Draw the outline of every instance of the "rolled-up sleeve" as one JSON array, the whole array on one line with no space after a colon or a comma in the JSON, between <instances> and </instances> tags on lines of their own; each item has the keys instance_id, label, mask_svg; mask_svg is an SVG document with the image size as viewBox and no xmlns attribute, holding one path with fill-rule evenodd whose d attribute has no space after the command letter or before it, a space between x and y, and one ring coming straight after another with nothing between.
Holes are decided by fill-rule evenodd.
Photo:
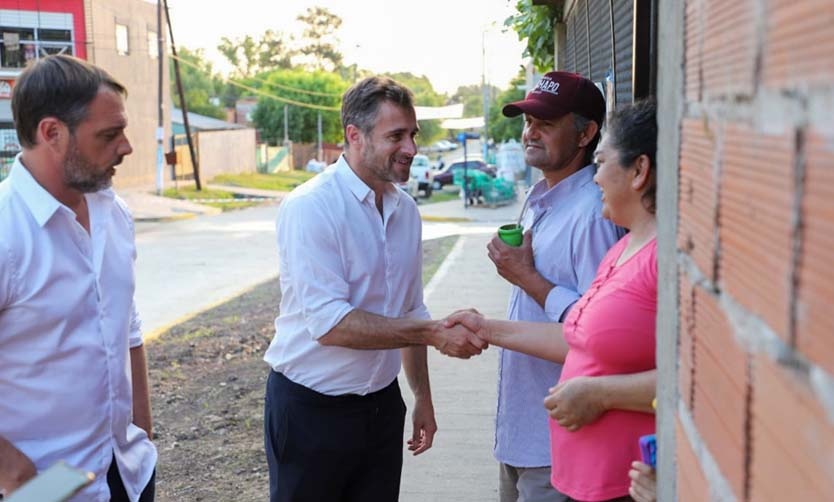
<instances>
[{"instance_id":1,"label":"rolled-up sleeve","mask_svg":"<svg viewBox=\"0 0 834 502\"><path fill-rule=\"evenodd\" d=\"M355 308L349 303L349 285L345 277L337 231L330 217L321 205L315 203L315 198L298 198L284 203L277 224L277 235L281 278L286 294L293 295L312 339L317 340L326 334Z\"/></svg>"},{"instance_id":2,"label":"rolled-up sleeve","mask_svg":"<svg viewBox=\"0 0 834 502\"><path fill-rule=\"evenodd\" d=\"M555 286L548 294L545 305L545 311L550 320L557 322L563 321L571 307L588 289L597 275L599 265L607 252L623 235L624 231L601 217L593 217L585 225L577 226L574 236L571 258L576 276L577 291L561 286Z\"/></svg>"}]
</instances>

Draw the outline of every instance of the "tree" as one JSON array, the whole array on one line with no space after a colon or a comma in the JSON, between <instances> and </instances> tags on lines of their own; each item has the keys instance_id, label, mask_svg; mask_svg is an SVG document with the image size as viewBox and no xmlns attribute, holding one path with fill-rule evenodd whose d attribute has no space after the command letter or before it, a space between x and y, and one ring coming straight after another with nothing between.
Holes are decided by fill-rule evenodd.
<instances>
[{"instance_id":1,"label":"tree","mask_svg":"<svg viewBox=\"0 0 834 502\"><path fill-rule=\"evenodd\" d=\"M221 119L225 119L225 113L222 107L212 102L214 99L218 99L222 91L222 84L213 71L212 65L204 59L203 51L199 49L193 51L185 47L179 47L178 56L185 63L180 65L183 88L188 111L199 114ZM182 108L179 94L177 92L172 59L169 64L171 94L173 103L177 108Z\"/></svg>"},{"instance_id":2,"label":"tree","mask_svg":"<svg viewBox=\"0 0 834 502\"><path fill-rule=\"evenodd\" d=\"M502 112L502 107L508 103L524 99L525 94L523 88L525 80L523 75L519 75L510 82L509 87L498 95L494 103L490 108L488 129L489 137L493 138L496 142L502 142L511 139L520 140L524 124L522 116L511 118L505 117Z\"/></svg>"},{"instance_id":3,"label":"tree","mask_svg":"<svg viewBox=\"0 0 834 502\"><path fill-rule=\"evenodd\" d=\"M454 95L450 98L450 102L455 103L460 103L464 104L463 117L474 117L483 116L483 90L481 84L470 84L472 85L461 86L457 89ZM487 90L488 94L488 99L491 103L501 90L494 86L489 85Z\"/></svg>"},{"instance_id":4,"label":"tree","mask_svg":"<svg viewBox=\"0 0 834 502\"><path fill-rule=\"evenodd\" d=\"M527 42L523 55L531 57L536 68L542 72L552 71L554 64L554 22L562 17L562 8L551 5L533 5L531 0L516 0L516 13L505 20L504 25L516 31L520 40L526 40Z\"/></svg>"},{"instance_id":5,"label":"tree","mask_svg":"<svg viewBox=\"0 0 834 502\"><path fill-rule=\"evenodd\" d=\"M297 20L305 24L303 31L302 40L307 44L300 47L299 52L302 56L302 65L314 70L337 71L342 67L343 57L338 48L340 42L336 34L342 23L342 18L321 7L309 7L305 13L297 16Z\"/></svg>"},{"instance_id":6,"label":"tree","mask_svg":"<svg viewBox=\"0 0 834 502\"><path fill-rule=\"evenodd\" d=\"M339 108L342 96L349 84L336 74L330 72L282 69L259 75L259 81L253 82L264 92L297 102L334 108L334 111L321 111L323 136L324 143L339 143L343 141L343 136ZM273 145L281 143L284 137L284 110L285 102L262 95L253 114L253 120L263 139ZM289 104L288 109L288 138L293 141L307 143L317 142L317 118L320 110Z\"/></svg>"},{"instance_id":7,"label":"tree","mask_svg":"<svg viewBox=\"0 0 834 502\"><path fill-rule=\"evenodd\" d=\"M289 41L285 39L282 33L267 29L259 39L249 35L233 40L226 37L221 37L221 42L217 48L235 69L239 77L249 78L260 72L273 70L277 68L291 68L294 53L289 46Z\"/></svg>"},{"instance_id":8,"label":"tree","mask_svg":"<svg viewBox=\"0 0 834 502\"><path fill-rule=\"evenodd\" d=\"M425 76L417 76L407 72L402 72L398 73L384 74L409 88L414 93L414 104L417 106L443 106L446 100L444 96L436 92L428 78ZM445 136L446 131L441 128L439 120L425 120L417 121L420 128L418 142L423 145L428 145L436 140Z\"/></svg>"}]
</instances>

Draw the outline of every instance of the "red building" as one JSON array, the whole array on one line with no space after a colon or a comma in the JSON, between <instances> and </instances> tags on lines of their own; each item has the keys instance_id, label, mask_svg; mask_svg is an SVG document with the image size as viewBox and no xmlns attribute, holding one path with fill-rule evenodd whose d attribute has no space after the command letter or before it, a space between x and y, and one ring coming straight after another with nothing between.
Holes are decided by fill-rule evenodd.
<instances>
[{"instance_id":1,"label":"red building","mask_svg":"<svg viewBox=\"0 0 834 502\"><path fill-rule=\"evenodd\" d=\"M157 154L156 138L158 101L157 88L159 59L157 25L157 4L146 0L0 0L0 161L0 180L4 177L5 169L20 149L13 124L10 101L14 81L29 61L52 54L69 54L89 61L105 69L129 89L126 106L130 124L128 134L134 147L134 153L125 159L115 180L116 186L154 186ZM167 59L163 50L163 108L166 138L170 132Z\"/></svg>"}]
</instances>

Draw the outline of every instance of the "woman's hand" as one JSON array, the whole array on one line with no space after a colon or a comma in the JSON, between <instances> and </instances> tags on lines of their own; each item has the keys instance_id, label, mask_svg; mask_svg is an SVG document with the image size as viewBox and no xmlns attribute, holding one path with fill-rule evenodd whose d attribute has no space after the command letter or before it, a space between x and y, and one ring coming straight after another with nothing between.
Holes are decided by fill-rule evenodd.
<instances>
[{"instance_id":1,"label":"woman's hand","mask_svg":"<svg viewBox=\"0 0 834 502\"><path fill-rule=\"evenodd\" d=\"M634 461L629 472L631 483L629 490L629 495L637 502L656 502L657 498L656 487L656 471L648 465L638 461Z\"/></svg>"},{"instance_id":2,"label":"woman's hand","mask_svg":"<svg viewBox=\"0 0 834 502\"><path fill-rule=\"evenodd\" d=\"M550 389L550 394L544 399L544 405L551 417L562 427L572 432L578 430L583 426L596 421L606 410L601 389L595 377L580 376L565 381Z\"/></svg>"}]
</instances>

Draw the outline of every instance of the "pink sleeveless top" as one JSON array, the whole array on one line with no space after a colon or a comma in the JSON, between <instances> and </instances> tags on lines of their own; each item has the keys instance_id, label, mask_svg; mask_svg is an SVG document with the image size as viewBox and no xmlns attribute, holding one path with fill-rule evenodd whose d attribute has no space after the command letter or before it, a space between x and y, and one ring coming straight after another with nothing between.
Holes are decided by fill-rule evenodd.
<instances>
[{"instance_id":1,"label":"pink sleeveless top","mask_svg":"<svg viewBox=\"0 0 834 502\"><path fill-rule=\"evenodd\" d=\"M652 240L620 266L615 265L631 235L627 235L609 250L599 267L596 277L588 290L570 311L564 322L564 337L570 348L562 372L560 382L579 376L593 376L635 373L655 369L655 324L657 304L657 270L656 239ZM597 421L571 433L550 419L552 455L552 485L561 492L575 499L586 501L606 500L627 495L630 482L628 475L631 462L640 459L638 437L655 431L654 414L614 410L605 413Z\"/></svg>"}]
</instances>

